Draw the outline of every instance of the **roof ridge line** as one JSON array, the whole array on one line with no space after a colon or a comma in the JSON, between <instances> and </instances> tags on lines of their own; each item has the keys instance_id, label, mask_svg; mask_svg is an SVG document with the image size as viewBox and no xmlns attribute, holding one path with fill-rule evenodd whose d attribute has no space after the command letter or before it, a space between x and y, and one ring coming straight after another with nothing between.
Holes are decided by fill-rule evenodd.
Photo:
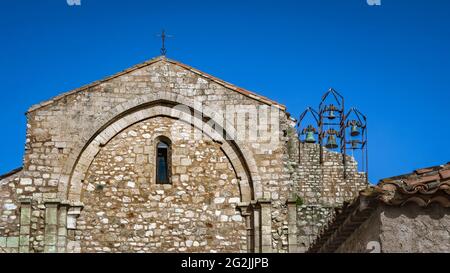
<instances>
[{"instance_id":1,"label":"roof ridge line","mask_svg":"<svg viewBox=\"0 0 450 273\"><path fill-rule=\"evenodd\" d=\"M270 105L274 105L283 110L286 110L286 106L268 98L246 89L237 86L233 84L218 78L210 74L204 72L191 66L187 65L171 59L167 58L166 57L166 61L179 66L201 76L209 79L229 89L231 89L241 94L253 99L259 100L259 101Z\"/></svg>"},{"instance_id":2,"label":"roof ridge line","mask_svg":"<svg viewBox=\"0 0 450 273\"><path fill-rule=\"evenodd\" d=\"M22 165L21 167L16 168L6 173L2 174L0 174L0 180L4 179L10 176L14 175L23 170L23 169Z\"/></svg>"},{"instance_id":3,"label":"roof ridge line","mask_svg":"<svg viewBox=\"0 0 450 273\"><path fill-rule=\"evenodd\" d=\"M166 61L173 64L188 70L196 74L213 81L227 88L237 92L252 99L254 99L266 104L274 106L284 111L286 110L286 106L268 98L257 94L256 93L237 86L233 84L220 79L190 66L174 60L167 58L164 56L159 56L135 65L112 75L71 90L65 92L51 98L50 99L40 103L32 105L27 111L26 114L27 114L51 104L64 98L68 96L85 90L94 87L107 81L115 78L132 72L136 70L150 65L160 61Z\"/></svg>"},{"instance_id":4,"label":"roof ridge line","mask_svg":"<svg viewBox=\"0 0 450 273\"><path fill-rule=\"evenodd\" d=\"M102 79L98 80L82 86L65 92L53 97L48 100L31 106L26 113L29 113L46 106L63 98L69 95L78 93L87 89L98 85L115 78L134 71L140 68L142 68L155 63L161 61L166 58L162 56L158 56L149 60L139 63L131 67L116 73L110 76L107 76Z\"/></svg>"}]
</instances>

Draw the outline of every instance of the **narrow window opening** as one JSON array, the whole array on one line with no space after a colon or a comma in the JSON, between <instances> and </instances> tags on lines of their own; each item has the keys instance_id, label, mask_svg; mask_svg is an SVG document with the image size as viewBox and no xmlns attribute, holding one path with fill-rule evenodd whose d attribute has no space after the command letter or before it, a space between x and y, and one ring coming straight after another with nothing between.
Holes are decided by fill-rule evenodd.
<instances>
[{"instance_id":1,"label":"narrow window opening","mask_svg":"<svg viewBox=\"0 0 450 273\"><path fill-rule=\"evenodd\" d=\"M170 144L167 143L163 141L158 141L157 147L156 166L156 183L159 184L170 184L170 150Z\"/></svg>"}]
</instances>

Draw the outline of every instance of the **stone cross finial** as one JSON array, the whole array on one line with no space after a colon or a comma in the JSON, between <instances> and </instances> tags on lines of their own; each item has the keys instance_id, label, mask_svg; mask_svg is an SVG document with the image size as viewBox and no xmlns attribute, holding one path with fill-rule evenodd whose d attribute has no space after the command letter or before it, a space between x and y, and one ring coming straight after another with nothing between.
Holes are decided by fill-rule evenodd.
<instances>
[{"instance_id":1,"label":"stone cross finial","mask_svg":"<svg viewBox=\"0 0 450 273\"><path fill-rule=\"evenodd\" d=\"M174 37L171 35L167 35L165 34L165 30L163 29L161 34L157 36L161 37L162 42L162 46L160 51L162 56L166 56L167 51L165 47L165 40L166 38L170 38Z\"/></svg>"}]
</instances>

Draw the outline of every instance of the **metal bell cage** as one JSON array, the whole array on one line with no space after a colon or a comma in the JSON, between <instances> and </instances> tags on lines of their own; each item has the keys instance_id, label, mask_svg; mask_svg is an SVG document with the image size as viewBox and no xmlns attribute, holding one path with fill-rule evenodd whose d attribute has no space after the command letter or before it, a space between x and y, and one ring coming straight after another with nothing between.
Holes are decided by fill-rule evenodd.
<instances>
[{"instance_id":1,"label":"metal bell cage","mask_svg":"<svg viewBox=\"0 0 450 273\"><path fill-rule=\"evenodd\" d=\"M347 160L346 156L348 151L360 151L360 163L361 171L366 173L366 180L368 180L367 122L366 116L362 114L359 110L353 107L345 115L345 99L335 90L331 87L323 96L319 105L319 112L309 107L301 114L297 123L297 131L301 143L318 143L320 147L320 163L324 163L324 148L334 151L338 151L342 154L342 158L344 167L344 176L347 177ZM326 102L331 98L333 102ZM300 145L299 147L299 153L301 153ZM305 122L309 118L309 122Z\"/></svg>"}]
</instances>

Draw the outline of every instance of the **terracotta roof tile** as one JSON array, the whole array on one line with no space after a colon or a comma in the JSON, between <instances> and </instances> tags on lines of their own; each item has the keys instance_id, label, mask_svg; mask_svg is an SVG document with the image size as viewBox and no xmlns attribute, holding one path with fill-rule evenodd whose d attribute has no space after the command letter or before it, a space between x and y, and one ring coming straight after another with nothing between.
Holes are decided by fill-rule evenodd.
<instances>
[{"instance_id":1,"label":"terracotta roof tile","mask_svg":"<svg viewBox=\"0 0 450 273\"><path fill-rule=\"evenodd\" d=\"M441 179L450 179L450 169L446 169L448 170L440 170L439 173L441 177Z\"/></svg>"},{"instance_id":2,"label":"terracotta roof tile","mask_svg":"<svg viewBox=\"0 0 450 273\"><path fill-rule=\"evenodd\" d=\"M417 170L412 173L388 178L382 179L377 186L373 187L361 192L358 197L351 202L345 205L335 216L321 233L308 251L311 252L334 252L371 214L375 209L375 207L382 203L393 206L400 206L410 202L416 203L418 205L424 207L432 203L438 204L444 207L450 207L450 163L446 164ZM361 206L364 204L370 204L370 206Z\"/></svg>"},{"instance_id":3,"label":"terracotta roof tile","mask_svg":"<svg viewBox=\"0 0 450 273\"><path fill-rule=\"evenodd\" d=\"M425 168L421 169L415 170L415 173L420 174L418 175L433 171L433 169L431 168Z\"/></svg>"}]
</instances>

